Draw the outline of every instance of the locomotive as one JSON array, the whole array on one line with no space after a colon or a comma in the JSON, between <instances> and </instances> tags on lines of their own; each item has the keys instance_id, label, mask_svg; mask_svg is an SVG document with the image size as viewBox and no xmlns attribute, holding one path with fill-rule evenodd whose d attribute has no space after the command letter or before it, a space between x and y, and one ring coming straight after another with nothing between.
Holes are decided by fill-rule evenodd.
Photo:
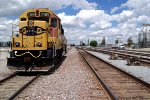
<instances>
[{"instance_id":1,"label":"locomotive","mask_svg":"<svg viewBox=\"0 0 150 100\"><path fill-rule=\"evenodd\" d=\"M10 56L11 57L7 58L7 65L8 69L18 71L47 71L51 69L54 65L55 62L62 57L62 54L66 52L67 45L67 41L64 35L64 30L62 26L60 18L53 12L47 8L35 8L27 10L26 11L22 13L19 17L19 29L16 31L14 31L14 25L12 25L12 42Z\"/></svg>"}]
</instances>

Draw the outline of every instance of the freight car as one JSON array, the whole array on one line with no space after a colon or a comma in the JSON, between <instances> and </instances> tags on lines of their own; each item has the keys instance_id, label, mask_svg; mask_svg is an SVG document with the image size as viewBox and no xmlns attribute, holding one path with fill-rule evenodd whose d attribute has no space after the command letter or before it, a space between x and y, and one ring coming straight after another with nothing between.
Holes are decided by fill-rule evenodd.
<instances>
[{"instance_id":1,"label":"freight car","mask_svg":"<svg viewBox=\"0 0 150 100\"><path fill-rule=\"evenodd\" d=\"M19 20L19 29L18 31L14 31L14 25L12 25L12 44L11 49L10 56L11 57L7 58L7 66L10 70L23 71L47 71L53 66L56 61L62 57L63 52L66 52L67 41L64 35L64 30L62 27L60 18L54 13L50 10L46 8L36 8L27 10L20 15Z\"/></svg>"}]
</instances>

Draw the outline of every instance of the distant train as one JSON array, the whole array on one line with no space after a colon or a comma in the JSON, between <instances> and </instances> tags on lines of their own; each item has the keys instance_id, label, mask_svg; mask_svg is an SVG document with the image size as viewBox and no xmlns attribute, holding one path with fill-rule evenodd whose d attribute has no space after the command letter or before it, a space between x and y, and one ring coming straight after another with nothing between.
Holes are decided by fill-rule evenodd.
<instances>
[{"instance_id":1,"label":"distant train","mask_svg":"<svg viewBox=\"0 0 150 100\"><path fill-rule=\"evenodd\" d=\"M10 70L23 71L48 71L52 66L49 65L53 65L57 59L61 58L63 52L66 52L67 45L67 41L64 35L64 30L62 27L60 18L50 10L46 8L39 8L35 9L36 8L33 9L27 10L19 16L19 29L18 31L14 31L13 27L15 26L13 24L12 29L12 44L11 49L10 56L7 60L7 66Z\"/></svg>"}]
</instances>

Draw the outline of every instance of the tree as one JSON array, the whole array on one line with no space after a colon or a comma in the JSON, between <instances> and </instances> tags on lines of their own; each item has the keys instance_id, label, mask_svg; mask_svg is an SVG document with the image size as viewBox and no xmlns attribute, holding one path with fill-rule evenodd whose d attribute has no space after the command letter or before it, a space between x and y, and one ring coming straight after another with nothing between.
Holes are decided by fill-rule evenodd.
<instances>
[{"instance_id":1,"label":"tree","mask_svg":"<svg viewBox=\"0 0 150 100\"><path fill-rule=\"evenodd\" d=\"M97 41L95 40L93 40L90 42L90 46L96 47L97 45Z\"/></svg>"},{"instance_id":2,"label":"tree","mask_svg":"<svg viewBox=\"0 0 150 100\"><path fill-rule=\"evenodd\" d=\"M85 46L85 43L82 43L81 46Z\"/></svg>"},{"instance_id":3,"label":"tree","mask_svg":"<svg viewBox=\"0 0 150 100\"><path fill-rule=\"evenodd\" d=\"M105 37L103 37L101 44L101 45L105 45Z\"/></svg>"},{"instance_id":4,"label":"tree","mask_svg":"<svg viewBox=\"0 0 150 100\"><path fill-rule=\"evenodd\" d=\"M128 43L128 47L129 47L134 44L133 43L132 37L129 37L127 41Z\"/></svg>"}]
</instances>

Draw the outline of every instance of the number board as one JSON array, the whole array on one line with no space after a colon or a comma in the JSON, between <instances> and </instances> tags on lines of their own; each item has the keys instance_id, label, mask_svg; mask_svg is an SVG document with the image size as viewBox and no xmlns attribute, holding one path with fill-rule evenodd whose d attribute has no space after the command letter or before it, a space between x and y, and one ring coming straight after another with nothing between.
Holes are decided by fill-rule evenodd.
<instances>
[{"instance_id":1,"label":"number board","mask_svg":"<svg viewBox=\"0 0 150 100\"><path fill-rule=\"evenodd\" d=\"M35 12L29 12L28 15L28 17L34 17L35 16Z\"/></svg>"},{"instance_id":2,"label":"number board","mask_svg":"<svg viewBox=\"0 0 150 100\"><path fill-rule=\"evenodd\" d=\"M40 15L41 17L44 16L42 17L49 16L51 15L47 12L40 12Z\"/></svg>"}]
</instances>

